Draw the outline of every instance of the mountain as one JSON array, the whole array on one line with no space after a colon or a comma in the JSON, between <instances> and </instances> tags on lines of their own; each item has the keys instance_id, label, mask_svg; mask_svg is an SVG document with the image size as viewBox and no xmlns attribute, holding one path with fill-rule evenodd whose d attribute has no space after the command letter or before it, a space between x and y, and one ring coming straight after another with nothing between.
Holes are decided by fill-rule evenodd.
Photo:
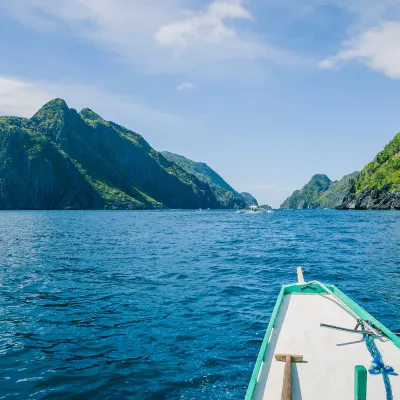
<instances>
[{"instance_id":1,"label":"mountain","mask_svg":"<svg viewBox=\"0 0 400 400\"><path fill-rule=\"evenodd\" d=\"M208 183L187 172L155 150L138 134L113 122L106 121L86 107L79 113L70 107L61 99L55 99L46 104L30 119L11 117L0 117L0 209L148 209L171 208L217 208L221 207Z\"/></svg>"},{"instance_id":2,"label":"mountain","mask_svg":"<svg viewBox=\"0 0 400 400\"><path fill-rule=\"evenodd\" d=\"M212 191L222 208L242 208L253 204L257 205L257 201L253 196L248 193L239 193L234 189L216 172L205 163L201 162L196 162L180 155L164 151L162 154L168 160L176 164L188 173L197 177L201 181L209 185Z\"/></svg>"},{"instance_id":3,"label":"mountain","mask_svg":"<svg viewBox=\"0 0 400 400\"><path fill-rule=\"evenodd\" d=\"M400 209L400 133L398 133L390 143L380 152L376 156L373 161L366 165L353 185L343 202L338 208L343 209Z\"/></svg>"},{"instance_id":4,"label":"mountain","mask_svg":"<svg viewBox=\"0 0 400 400\"><path fill-rule=\"evenodd\" d=\"M332 182L328 190L327 190L321 194L317 202L319 205L319 207L326 208L335 208L343 202L343 200L346 196L359 175L361 173L356 171L344 176L344 177L338 181Z\"/></svg>"},{"instance_id":5,"label":"mountain","mask_svg":"<svg viewBox=\"0 0 400 400\"><path fill-rule=\"evenodd\" d=\"M284 201L280 208L287 209L295 209L314 208L318 208L317 203L319 198L321 194L330 188L332 182L326 175L322 174L318 174L313 176L309 182L300 190L294 191L292 195Z\"/></svg>"},{"instance_id":6,"label":"mountain","mask_svg":"<svg viewBox=\"0 0 400 400\"><path fill-rule=\"evenodd\" d=\"M244 200L246 204L246 206L249 206L254 205L258 206L258 202L257 202L256 198L249 193L245 192L241 192L240 194L241 196Z\"/></svg>"},{"instance_id":7,"label":"mountain","mask_svg":"<svg viewBox=\"0 0 400 400\"><path fill-rule=\"evenodd\" d=\"M281 208L286 209L322 208L334 208L340 205L348 193L358 176L360 172L354 172L345 176L339 181L331 181L326 175L322 174L314 175L310 181L300 190L296 190L281 206Z\"/></svg>"},{"instance_id":8,"label":"mountain","mask_svg":"<svg viewBox=\"0 0 400 400\"><path fill-rule=\"evenodd\" d=\"M331 182L329 178L325 175L315 175L308 184L303 187L303 189L295 191L281 206L281 208L289 209L298 208L318 208L323 207L343 209L370 209L381 210L400 209L400 133L398 133L388 145L380 152L375 156L374 160L367 164L361 172L354 172L345 176L339 182Z\"/></svg>"}]
</instances>

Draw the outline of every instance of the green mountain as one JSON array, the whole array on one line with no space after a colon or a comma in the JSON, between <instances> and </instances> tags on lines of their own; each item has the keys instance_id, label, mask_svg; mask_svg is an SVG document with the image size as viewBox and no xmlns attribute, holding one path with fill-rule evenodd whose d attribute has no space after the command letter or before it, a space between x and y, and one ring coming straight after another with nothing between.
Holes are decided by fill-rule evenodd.
<instances>
[{"instance_id":1,"label":"green mountain","mask_svg":"<svg viewBox=\"0 0 400 400\"><path fill-rule=\"evenodd\" d=\"M296 209L313 208L317 208L317 202L321 194L330 188L332 182L326 175L322 174L318 174L313 176L311 180L300 190L294 191L292 195L284 201L280 208L287 209Z\"/></svg>"},{"instance_id":2,"label":"green mountain","mask_svg":"<svg viewBox=\"0 0 400 400\"><path fill-rule=\"evenodd\" d=\"M326 175L322 174L314 175L310 181L300 190L296 190L281 206L281 208L286 209L322 208L334 208L341 204L343 200L353 185L355 180L359 174L359 172L354 172L345 176L339 181L331 181Z\"/></svg>"},{"instance_id":3,"label":"green mountain","mask_svg":"<svg viewBox=\"0 0 400 400\"><path fill-rule=\"evenodd\" d=\"M320 208L335 208L343 202L343 200L351 189L352 186L357 179L360 173L356 171L347 175L338 181L332 182L328 190L327 190L320 195L317 202Z\"/></svg>"},{"instance_id":4,"label":"green mountain","mask_svg":"<svg viewBox=\"0 0 400 400\"><path fill-rule=\"evenodd\" d=\"M243 198L246 203L246 206L257 205L258 207L258 203L256 199L256 198L249 193L245 192L241 192L240 194L242 198Z\"/></svg>"},{"instance_id":5,"label":"green mountain","mask_svg":"<svg viewBox=\"0 0 400 400\"><path fill-rule=\"evenodd\" d=\"M138 134L112 122L106 121L89 109L85 108L79 113L70 107L61 99L56 99L49 102L30 119L11 117L0 117L0 209L140 209L175 208L217 208L221 206L207 183L188 173L156 151Z\"/></svg>"},{"instance_id":6,"label":"green mountain","mask_svg":"<svg viewBox=\"0 0 400 400\"><path fill-rule=\"evenodd\" d=\"M390 143L380 152L376 156L373 161L366 165L352 186L343 202L338 208L343 209L400 209L400 133L398 133Z\"/></svg>"},{"instance_id":7,"label":"green mountain","mask_svg":"<svg viewBox=\"0 0 400 400\"><path fill-rule=\"evenodd\" d=\"M216 172L205 163L201 162L196 162L180 155L164 151L162 152L163 156L180 167L188 173L197 177L201 181L209 185L213 193L221 205L222 208L242 208L253 204L257 205L257 201L254 197L247 193L239 193L234 189Z\"/></svg>"},{"instance_id":8,"label":"green mountain","mask_svg":"<svg viewBox=\"0 0 400 400\"><path fill-rule=\"evenodd\" d=\"M380 189L387 184L392 192L400 190L400 132L394 138L384 149L384 150L377 154L373 161L366 165L360 174L355 186L357 194L367 188L374 189Z\"/></svg>"}]
</instances>

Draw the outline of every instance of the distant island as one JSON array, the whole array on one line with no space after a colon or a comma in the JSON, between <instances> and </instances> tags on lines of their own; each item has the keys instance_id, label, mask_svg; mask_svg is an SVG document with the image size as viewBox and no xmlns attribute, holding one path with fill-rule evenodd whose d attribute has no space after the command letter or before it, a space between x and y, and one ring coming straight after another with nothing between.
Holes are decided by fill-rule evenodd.
<instances>
[{"instance_id":1,"label":"distant island","mask_svg":"<svg viewBox=\"0 0 400 400\"><path fill-rule=\"evenodd\" d=\"M47 209L150 209L243 208L258 202L249 194L237 192L206 164L195 162L171 153L161 153L153 149L142 136L113 122L102 119L98 114L87 108L78 112L61 99L54 99L46 104L30 119L15 117L0 117L0 209Z\"/></svg>"},{"instance_id":2,"label":"distant island","mask_svg":"<svg viewBox=\"0 0 400 400\"><path fill-rule=\"evenodd\" d=\"M339 181L333 182L325 175L316 175L301 189L294 192L280 207L286 209L323 208L352 209L360 209L383 210L400 209L400 132L394 138L384 149L375 156L374 160L365 166L361 172L354 172L344 177Z\"/></svg>"},{"instance_id":3,"label":"distant island","mask_svg":"<svg viewBox=\"0 0 400 400\"><path fill-rule=\"evenodd\" d=\"M314 175L311 179L302 189L294 191L292 195L284 201L280 208L285 209L304 209L327 208L335 208L342 204L343 200L348 193L359 174L359 172L354 172L345 176L340 181L331 181L327 175L321 174Z\"/></svg>"},{"instance_id":4,"label":"distant island","mask_svg":"<svg viewBox=\"0 0 400 400\"><path fill-rule=\"evenodd\" d=\"M342 204L337 208L342 209L372 209L381 210L400 209L400 132L394 138L384 149L375 156L374 160L365 166L344 199Z\"/></svg>"},{"instance_id":5,"label":"distant island","mask_svg":"<svg viewBox=\"0 0 400 400\"><path fill-rule=\"evenodd\" d=\"M105 120L89 108L85 108L78 112L61 99L54 99L47 103L30 119L15 117L0 117L0 210L23 209L130 209L134 210L153 209L217 209L246 208L259 203L251 194L237 191L206 163L193 161L183 156L169 152L158 152L149 145L141 135L113 122ZM281 209L305 209L326 208L349 209L400 209L400 132L361 172L352 172L338 181L332 181L327 175L317 174L301 189L295 191L281 205Z\"/></svg>"}]
</instances>

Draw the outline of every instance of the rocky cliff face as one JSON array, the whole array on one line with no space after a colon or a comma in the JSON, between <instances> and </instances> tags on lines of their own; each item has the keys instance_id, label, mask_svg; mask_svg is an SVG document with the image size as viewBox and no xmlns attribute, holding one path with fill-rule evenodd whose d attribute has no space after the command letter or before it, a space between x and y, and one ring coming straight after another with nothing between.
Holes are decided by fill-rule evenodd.
<instances>
[{"instance_id":1,"label":"rocky cliff face","mask_svg":"<svg viewBox=\"0 0 400 400\"><path fill-rule=\"evenodd\" d=\"M358 177L353 183L344 200L337 208L342 209L371 209L376 210L380 209L385 210L396 209L400 209L400 133L398 133L390 143L380 152L376 156L373 161L366 165Z\"/></svg>"},{"instance_id":2,"label":"rocky cliff face","mask_svg":"<svg viewBox=\"0 0 400 400\"><path fill-rule=\"evenodd\" d=\"M349 193L344 200L342 204L336 208L340 209L381 210L400 210L400 191L394 192L390 191L392 185L386 185L379 189L375 188L376 189L366 188L357 194L353 193Z\"/></svg>"},{"instance_id":3,"label":"rocky cliff face","mask_svg":"<svg viewBox=\"0 0 400 400\"><path fill-rule=\"evenodd\" d=\"M30 119L10 117L0 117L0 209L145 209L170 208L218 208L220 205L208 184L191 175L156 151L138 134L112 122L106 121L89 109L83 109L80 113L68 107L62 99L56 99L49 102Z\"/></svg>"}]
</instances>

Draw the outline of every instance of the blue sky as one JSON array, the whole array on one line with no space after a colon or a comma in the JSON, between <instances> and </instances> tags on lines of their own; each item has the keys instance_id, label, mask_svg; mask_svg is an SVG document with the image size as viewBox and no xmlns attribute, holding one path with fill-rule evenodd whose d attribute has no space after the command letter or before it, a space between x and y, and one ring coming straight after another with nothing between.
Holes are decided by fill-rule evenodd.
<instances>
[{"instance_id":1,"label":"blue sky","mask_svg":"<svg viewBox=\"0 0 400 400\"><path fill-rule=\"evenodd\" d=\"M44 103L54 97L63 97L72 108L90 107L106 119L120 123L142 134L154 148L178 153L198 161L205 161L238 190L251 192L263 203L279 206L292 191L303 186L315 173L325 173L332 179L339 179L345 174L362 168L400 129L400 0L269 0L27 0L0 0L0 115L19 115L29 117Z\"/></svg>"}]
</instances>

